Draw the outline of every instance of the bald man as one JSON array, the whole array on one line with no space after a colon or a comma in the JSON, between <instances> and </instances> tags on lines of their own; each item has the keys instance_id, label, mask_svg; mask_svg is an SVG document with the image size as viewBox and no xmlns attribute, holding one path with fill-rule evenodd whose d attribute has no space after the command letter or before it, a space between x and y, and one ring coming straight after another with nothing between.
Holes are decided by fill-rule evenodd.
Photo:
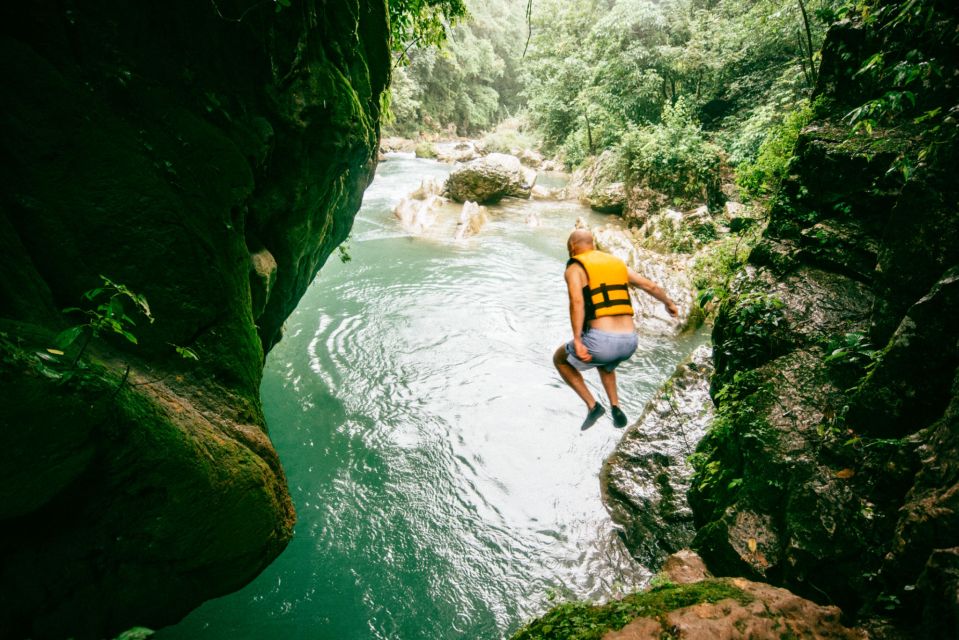
<instances>
[{"instance_id":1,"label":"bald man","mask_svg":"<svg viewBox=\"0 0 959 640\"><path fill-rule=\"evenodd\" d=\"M588 413L580 429L587 430L606 412L603 406L597 402L587 387L580 372L596 367L610 403L614 427L621 428L627 424L627 417L618 405L615 368L635 353L637 342L628 285L633 285L663 303L671 316L678 317L678 308L661 287L634 272L621 260L609 254L596 250L592 234L587 229L577 229L569 237L567 245L569 255L565 275L569 298L569 310L573 339L557 349L552 360L563 379L587 405Z\"/></svg>"}]
</instances>

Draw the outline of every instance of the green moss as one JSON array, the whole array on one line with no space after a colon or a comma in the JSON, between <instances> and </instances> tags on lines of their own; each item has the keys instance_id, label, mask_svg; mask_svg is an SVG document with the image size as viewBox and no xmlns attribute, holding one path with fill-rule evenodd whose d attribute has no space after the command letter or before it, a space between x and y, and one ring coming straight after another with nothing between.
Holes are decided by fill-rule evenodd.
<instances>
[{"instance_id":1,"label":"green moss","mask_svg":"<svg viewBox=\"0 0 959 640\"><path fill-rule=\"evenodd\" d=\"M701 521L710 522L721 518L726 508L735 503L741 491L746 490L753 494L771 489L766 483L743 483L751 460L764 460L760 452L776 446L777 434L770 427L766 418L768 407L774 400L772 382L766 381L758 371L737 372L733 379L714 394L719 407L709 430L697 447L697 451L689 459L695 471L689 497Z\"/></svg>"},{"instance_id":2,"label":"green moss","mask_svg":"<svg viewBox=\"0 0 959 640\"><path fill-rule=\"evenodd\" d=\"M608 631L620 629L634 619L640 617L661 618L671 611L701 603L713 603L726 599L733 599L743 604L750 602L752 598L725 580L708 580L686 585L667 584L642 593L631 594L620 600L601 605L593 605L581 602L571 602L558 605L543 616L529 623L512 636L512 640L584 640L599 639Z\"/></svg>"}]
</instances>

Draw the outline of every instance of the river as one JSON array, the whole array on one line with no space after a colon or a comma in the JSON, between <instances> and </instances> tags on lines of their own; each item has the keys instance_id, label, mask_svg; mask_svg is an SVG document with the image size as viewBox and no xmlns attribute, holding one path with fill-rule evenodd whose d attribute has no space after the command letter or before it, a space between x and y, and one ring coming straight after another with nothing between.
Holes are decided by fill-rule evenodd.
<instances>
[{"instance_id":1,"label":"river","mask_svg":"<svg viewBox=\"0 0 959 640\"><path fill-rule=\"evenodd\" d=\"M553 369L551 354L570 334L564 280L565 240L578 215L597 225L611 219L569 202L512 202L490 209L490 219L477 237L453 240L456 211L452 206L423 237L403 232L390 209L426 177L443 178L450 168L430 160L396 157L380 164L354 225L347 263L332 256L285 325L285 335L267 359L261 391L271 436L283 463L299 516L294 538L283 554L245 589L204 604L177 625L157 633L159 639L381 639L502 638L562 598L606 599L646 583L650 574L626 553L601 503L598 473L621 434L606 416L588 432L578 430L586 409ZM641 338L638 353L619 370L621 405L633 420L674 368L702 339ZM529 212L536 212L540 226L526 225ZM587 377L600 398L597 375Z\"/></svg>"}]
</instances>

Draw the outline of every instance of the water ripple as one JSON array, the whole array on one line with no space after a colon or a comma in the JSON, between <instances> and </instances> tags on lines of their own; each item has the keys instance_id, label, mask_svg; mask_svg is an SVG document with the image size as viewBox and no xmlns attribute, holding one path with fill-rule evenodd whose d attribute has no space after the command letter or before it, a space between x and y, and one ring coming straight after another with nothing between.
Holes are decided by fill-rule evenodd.
<instances>
[{"instance_id":1,"label":"water ripple","mask_svg":"<svg viewBox=\"0 0 959 640\"><path fill-rule=\"evenodd\" d=\"M458 245L449 237L416 238L400 232L389 209L424 177L442 175L446 168L422 161L392 160L382 164L354 226L351 263L329 262L288 322L286 336L270 355L262 389L264 406L300 518L292 545L263 575L238 594L212 602L160 638L365 637L397 639L503 637L546 607L549 591L577 598L606 599L649 578L625 551L600 501L598 471L620 434L605 422L584 433L577 430L584 408L553 371L550 355L569 333L563 272L566 235L577 215L594 215L571 203L510 203L492 210L482 234ZM642 338L638 354L619 371L623 409L636 418L653 391L694 345ZM523 224L528 207L535 207L543 225L533 231ZM594 375L587 382L598 391Z\"/></svg>"}]
</instances>

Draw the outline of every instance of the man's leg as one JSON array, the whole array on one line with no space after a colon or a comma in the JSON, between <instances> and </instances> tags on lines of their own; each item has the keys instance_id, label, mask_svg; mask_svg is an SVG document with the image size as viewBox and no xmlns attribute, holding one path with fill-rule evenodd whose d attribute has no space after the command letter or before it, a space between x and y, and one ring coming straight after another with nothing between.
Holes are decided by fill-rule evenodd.
<instances>
[{"instance_id":1,"label":"man's leg","mask_svg":"<svg viewBox=\"0 0 959 640\"><path fill-rule=\"evenodd\" d=\"M626 426L628 419L618 405L618 398L616 377L615 370L608 372L601 366L598 369L602 384L609 398L611 406L611 411L615 427L622 428Z\"/></svg>"},{"instance_id":2,"label":"man's leg","mask_svg":"<svg viewBox=\"0 0 959 640\"><path fill-rule=\"evenodd\" d=\"M554 354L553 361L554 365L563 379L591 409L595 406L596 402L593 396L587 387L581 374L567 361L567 353L564 345L561 345Z\"/></svg>"},{"instance_id":3,"label":"man's leg","mask_svg":"<svg viewBox=\"0 0 959 640\"><path fill-rule=\"evenodd\" d=\"M609 399L612 406L618 406L618 401L617 384L615 370L608 372L602 367L598 367L598 370L602 385Z\"/></svg>"}]
</instances>

